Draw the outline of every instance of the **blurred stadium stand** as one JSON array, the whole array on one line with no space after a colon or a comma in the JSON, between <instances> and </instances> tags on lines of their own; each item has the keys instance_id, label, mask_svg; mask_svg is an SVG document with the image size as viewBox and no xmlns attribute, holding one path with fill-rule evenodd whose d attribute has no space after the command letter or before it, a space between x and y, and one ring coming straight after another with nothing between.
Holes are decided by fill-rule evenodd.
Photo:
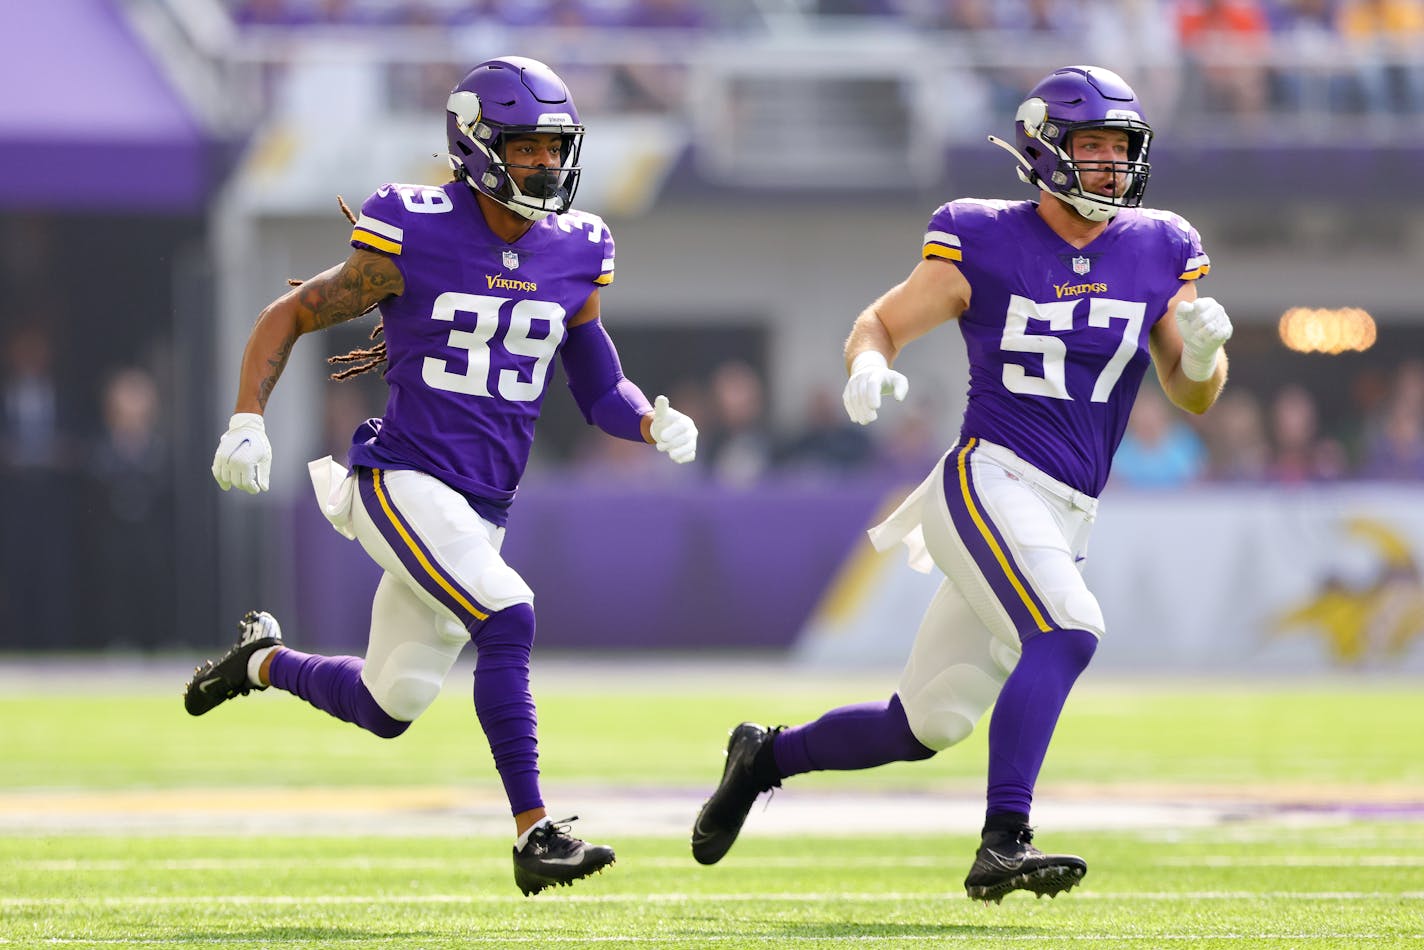
<instances>
[{"instance_id":1,"label":"blurred stadium stand","mask_svg":"<svg viewBox=\"0 0 1424 950\"><path fill-rule=\"evenodd\" d=\"M947 337L905 354L916 403L866 431L839 422L840 345L854 312L914 266L922 226L938 203L962 195L1029 197L985 133L1004 134L1021 93L1052 66L1091 61L1117 68L1139 89L1157 131L1149 203L1181 212L1200 229L1215 266L1207 285L1238 321L1229 401L1202 420L1177 420L1175 474L1162 474L1146 409L1131 438L1138 483L1119 477L1114 502L1150 513L1173 485L1172 506L1212 506L1256 490L1240 512L1275 503L1284 485L1310 489L1291 503L1328 538L1367 487L1334 483L1383 478L1417 491L1424 477L1424 352L1417 274L1424 247L1418 172L1424 161L1424 12L1407 0L1228 2L989 0L425 0L48 0L11 10L18 53L1 64L0 139L6 399L4 466L23 504L4 532L0 648L203 647L226 639L232 620L257 600L289 617L305 643L360 650L371 569L314 516L303 463L343 449L353 421L379 409L379 383L325 384L323 357L365 339L366 322L302 343L269 407L276 460L270 497L221 497L206 475L213 442L230 409L238 355L256 313L286 285L344 257L348 230L335 196L355 205L386 180L442 181L444 93L473 62L510 51L546 60L568 78L589 129L579 204L610 220L621 262L607 313L631 376L693 411L705 433L700 471L682 473L590 433L555 386L507 552L540 593L541 643L563 647L788 649L825 611L835 575L874 513L952 439L965 389L963 360ZM1290 308L1367 311L1375 345L1335 356L1291 351L1276 326ZM590 624L597 592L633 603L644 570L678 571L682 599ZM597 539L626 523L629 580L601 574ZM1381 575L1417 579L1424 528L1408 528ZM126 369L147 376L159 399L146 411ZM1284 582L1272 595L1292 604L1308 594ZM590 540L562 551L561 531ZM767 521L789 506L801 520Z\"/></svg>"}]
</instances>

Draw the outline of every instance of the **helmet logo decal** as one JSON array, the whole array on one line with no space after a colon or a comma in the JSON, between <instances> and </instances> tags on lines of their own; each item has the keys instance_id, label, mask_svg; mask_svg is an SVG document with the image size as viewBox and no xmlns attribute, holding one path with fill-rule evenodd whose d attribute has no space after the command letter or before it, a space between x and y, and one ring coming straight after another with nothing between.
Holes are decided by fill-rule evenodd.
<instances>
[{"instance_id":1,"label":"helmet logo decal","mask_svg":"<svg viewBox=\"0 0 1424 950\"><path fill-rule=\"evenodd\" d=\"M447 100L447 110L455 115L458 123L466 129L474 125L479 119L482 113L480 98L476 92L466 90L452 93Z\"/></svg>"},{"instance_id":2,"label":"helmet logo decal","mask_svg":"<svg viewBox=\"0 0 1424 950\"><path fill-rule=\"evenodd\" d=\"M1021 103L1016 113L1015 121L1022 123L1032 136L1036 134L1037 130L1047 118L1047 105L1041 98L1030 98Z\"/></svg>"}]
</instances>

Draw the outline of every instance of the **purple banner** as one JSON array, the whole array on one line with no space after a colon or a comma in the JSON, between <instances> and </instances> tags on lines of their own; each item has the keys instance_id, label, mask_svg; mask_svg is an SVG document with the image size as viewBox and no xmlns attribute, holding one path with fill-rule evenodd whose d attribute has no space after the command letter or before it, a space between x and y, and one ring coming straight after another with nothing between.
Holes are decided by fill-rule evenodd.
<instances>
[{"instance_id":1,"label":"purple banner","mask_svg":"<svg viewBox=\"0 0 1424 950\"><path fill-rule=\"evenodd\" d=\"M535 591L538 648L574 650L784 649L793 642L853 546L867 543L864 534L892 490L884 481L829 484L771 483L744 490L707 486L608 487L574 481L525 484L514 507L503 554ZM295 587L302 641L314 648L361 653L366 640L370 603L380 573L357 544L339 537L320 515L314 502L303 498L293 518L296 546Z\"/></svg>"},{"instance_id":2,"label":"purple banner","mask_svg":"<svg viewBox=\"0 0 1424 950\"><path fill-rule=\"evenodd\" d=\"M0 207L72 210L153 210L164 212L201 210L209 185L209 156L204 133L170 83L129 28L115 4L101 0L48 0L5 5L7 52L0 60L0 128Z\"/></svg>"}]
</instances>

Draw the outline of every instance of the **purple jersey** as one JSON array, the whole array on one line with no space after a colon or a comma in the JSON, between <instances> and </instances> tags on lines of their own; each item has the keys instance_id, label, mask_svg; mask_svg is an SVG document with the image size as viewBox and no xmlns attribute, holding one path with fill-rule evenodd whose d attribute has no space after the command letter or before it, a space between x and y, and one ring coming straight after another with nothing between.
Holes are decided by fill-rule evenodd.
<instances>
[{"instance_id":1,"label":"purple jersey","mask_svg":"<svg viewBox=\"0 0 1424 950\"><path fill-rule=\"evenodd\" d=\"M442 186L387 184L366 200L351 237L351 246L391 256L404 277L404 292L381 303L387 354L388 401L378 426L359 431L349 454L350 464L379 468L420 470L439 479L466 496L484 518L502 525L528 460L536 422L547 387L553 358L565 341L566 321L578 312L595 288L612 283L615 244L601 218L577 210L538 221L514 243L506 243L488 228L471 188L460 181Z\"/></svg>"},{"instance_id":2,"label":"purple jersey","mask_svg":"<svg viewBox=\"0 0 1424 950\"><path fill-rule=\"evenodd\" d=\"M972 288L971 303L958 322L968 350L970 386L961 439L976 437L1003 445L1051 476L1094 497L1101 493L1143 376L1149 364L1148 335L1184 282L1206 275L1210 265L1194 228L1177 214L1143 209L1121 210L1098 237L1080 251L1061 239L1038 214L1033 201L958 199L940 207L932 217L923 243L923 257L951 260L962 270Z\"/></svg>"}]
</instances>

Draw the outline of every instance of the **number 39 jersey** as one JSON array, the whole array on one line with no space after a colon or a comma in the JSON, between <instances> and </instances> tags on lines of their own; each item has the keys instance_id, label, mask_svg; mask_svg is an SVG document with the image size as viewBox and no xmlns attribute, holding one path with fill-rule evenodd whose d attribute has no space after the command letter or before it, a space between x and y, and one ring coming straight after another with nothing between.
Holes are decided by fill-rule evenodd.
<instances>
[{"instance_id":1,"label":"number 39 jersey","mask_svg":"<svg viewBox=\"0 0 1424 950\"><path fill-rule=\"evenodd\" d=\"M404 292L381 303L387 354L388 400L379 424L359 429L348 458L353 466L422 470L464 494L485 519L502 525L529 458L538 414L549 383L552 359L565 342L567 320L576 314L597 287L612 283L615 245L601 218L575 211L537 221L516 243L506 243L488 228L471 188L459 181L442 186L386 184L365 201L351 237L351 246L391 256L404 277Z\"/></svg>"},{"instance_id":2,"label":"number 39 jersey","mask_svg":"<svg viewBox=\"0 0 1424 950\"><path fill-rule=\"evenodd\" d=\"M1148 335L1184 282L1204 276L1211 265L1192 226L1174 213L1134 209L1121 211L1089 245L1079 250L1062 240L1038 214L1035 203L962 199L944 205L933 214L923 244L923 257L950 260L963 271L971 287L971 304L958 321L967 347L971 381L961 440L976 437L1003 445L1048 474L1094 497L1101 493L1149 360Z\"/></svg>"}]
</instances>

